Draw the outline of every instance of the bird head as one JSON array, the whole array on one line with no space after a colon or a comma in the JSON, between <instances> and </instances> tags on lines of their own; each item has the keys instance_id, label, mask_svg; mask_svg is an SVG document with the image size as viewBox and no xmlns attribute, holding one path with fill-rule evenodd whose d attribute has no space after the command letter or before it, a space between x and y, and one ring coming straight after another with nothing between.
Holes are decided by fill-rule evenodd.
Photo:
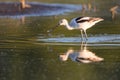
<instances>
[{"instance_id":1,"label":"bird head","mask_svg":"<svg viewBox=\"0 0 120 80\"><path fill-rule=\"evenodd\" d=\"M65 26L68 22L66 19L63 19L59 21L58 25L60 26L61 25Z\"/></svg>"}]
</instances>

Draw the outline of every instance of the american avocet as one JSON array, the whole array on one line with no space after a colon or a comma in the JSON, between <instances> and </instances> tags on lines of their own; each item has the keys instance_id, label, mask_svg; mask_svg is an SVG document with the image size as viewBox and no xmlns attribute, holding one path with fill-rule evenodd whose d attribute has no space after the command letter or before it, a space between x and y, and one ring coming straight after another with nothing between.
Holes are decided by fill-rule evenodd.
<instances>
[{"instance_id":1,"label":"american avocet","mask_svg":"<svg viewBox=\"0 0 120 80\"><path fill-rule=\"evenodd\" d=\"M97 23L104 20L105 19L100 18L90 17L76 17L78 18L73 18L69 24L68 21L65 19L60 20L57 26L63 25L64 27L65 25L68 30L72 30L77 29L81 31L81 36L83 37L81 37L83 41L84 36L83 33L84 32L86 40L87 40L87 35L86 31L89 27L90 28ZM49 32L50 32L54 29L56 28L54 26L54 28L48 31Z\"/></svg>"}]
</instances>

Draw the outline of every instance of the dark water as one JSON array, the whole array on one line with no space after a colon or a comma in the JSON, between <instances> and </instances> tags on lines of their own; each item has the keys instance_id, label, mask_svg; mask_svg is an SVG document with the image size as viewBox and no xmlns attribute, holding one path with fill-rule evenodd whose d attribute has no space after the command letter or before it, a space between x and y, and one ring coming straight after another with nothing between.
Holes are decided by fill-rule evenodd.
<instances>
[{"instance_id":1,"label":"dark water","mask_svg":"<svg viewBox=\"0 0 120 80\"><path fill-rule=\"evenodd\" d=\"M58 27L54 32L50 33L45 32L50 29L57 24L58 21L62 18L66 18L69 20L73 18L74 17L79 16L83 14L81 11L75 10L69 10L69 12L63 12L62 14L49 16L48 15L44 16L36 16L38 17L32 16L26 17L26 16L14 18L8 17L0 18L0 80L54 80L118 80L120 79L119 74L120 76L120 49L119 51L120 45L120 32L119 30L120 24L119 9L117 14L115 20L112 20L110 14L105 5L109 3L109 7L110 7L115 4L109 1L107 1L103 3L96 3L96 5L99 11L97 12L92 11L90 12L88 11L83 15L88 16L94 16L99 17L99 16L105 19L104 21L97 24L92 28L87 31L88 33L89 39L88 37L87 45L85 47L81 42L80 36L80 31L69 31L63 27ZM76 54L81 53L82 50L87 50L86 54L94 54L99 57L103 58L104 60L99 62L95 62L85 63L79 62L74 59ZM67 60L65 61L61 60L60 56L66 54L69 50L73 50L72 56L68 56ZM100 4L104 4L103 6L99 6ZM101 9L105 9L102 12ZM75 6L77 5L71 4ZM75 8L72 7L71 9ZM66 5L69 6L69 4Z\"/></svg>"}]
</instances>

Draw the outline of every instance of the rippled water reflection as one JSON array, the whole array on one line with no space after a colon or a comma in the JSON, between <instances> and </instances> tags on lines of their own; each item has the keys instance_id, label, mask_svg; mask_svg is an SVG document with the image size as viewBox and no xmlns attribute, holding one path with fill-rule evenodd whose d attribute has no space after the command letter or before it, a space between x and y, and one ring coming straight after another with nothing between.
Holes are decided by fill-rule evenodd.
<instances>
[{"instance_id":1,"label":"rippled water reflection","mask_svg":"<svg viewBox=\"0 0 120 80\"><path fill-rule=\"evenodd\" d=\"M104 58L99 57L96 55L94 55L96 54L92 52L87 49L87 43L82 42L81 45L81 46L79 51L75 51L72 49L68 49L66 53L62 54L59 56L61 61L67 61L69 57L72 61L78 62L85 63L99 62L104 60Z\"/></svg>"},{"instance_id":2,"label":"rippled water reflection","mask_svg":"<svg viewBox=\"0 0 120 80\"><path fill-rule=\"evenodd\" d=\"M120 67L119 69L120 64L120 60L119 52L120 54L119 46L89 46L87 47L89 51L93 52L98 56L104 58L104 61L102 62L90 63L89 64L77 63L70 60L70 58L65 62L61 62L59 59L59 55L63 54L65 52L69 49L74 49L76 52L80 50L81 46L81 44L76 46L77 45L65 45L67 46L61 45L45 45L26 43L20 43L13 42L9 43L6 43L2 45L1 44L0 53L0 71L1 69L0 79L6 79L4 80L13 79L21 80L21 79L25 80L29 79L30 80L37 79L35 80L43 79L41 80L50 79L65 79L69 80L78 79L83 79L90 80L88 79L95 80L99 80L104 79L102 80L111 79L119 79L119 75ZM87 75L85 76L82 75ZM71 76L73 77L70 77Z\"/></svg>"}]
</instances>

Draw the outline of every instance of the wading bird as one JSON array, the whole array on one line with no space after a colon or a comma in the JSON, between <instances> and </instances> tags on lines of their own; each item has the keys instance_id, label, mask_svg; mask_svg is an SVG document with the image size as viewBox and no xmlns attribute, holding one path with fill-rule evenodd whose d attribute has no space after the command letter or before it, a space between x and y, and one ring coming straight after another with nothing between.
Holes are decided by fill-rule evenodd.
<instances>
[{"instance_id":1,"label":"wading bird","mask_svg":"<svg viewBox=\"0 0 120 80\"><path fill-rule=\"evenodd\" d=\"M75 28L76 30L80 30L81 31L81 39L84 40L84 37L85 37L86 41L88 39L86 31L88 28L90 28L97 23L104 20L104 19L101 18L95 18L95 17L78 17L78 18L73 18L69 24L68 21L66 19L63 19L59 21L58 25L57 26L61 26L62 25L65 26L68 30L74 30ZM53 31L55 29L55 27L52 28L51 30L48 30L48 32L50 32ZM84 34L83 34L84 31ZM85 35L85 36L84 36Z\"/></svg>"}]
</instances>

